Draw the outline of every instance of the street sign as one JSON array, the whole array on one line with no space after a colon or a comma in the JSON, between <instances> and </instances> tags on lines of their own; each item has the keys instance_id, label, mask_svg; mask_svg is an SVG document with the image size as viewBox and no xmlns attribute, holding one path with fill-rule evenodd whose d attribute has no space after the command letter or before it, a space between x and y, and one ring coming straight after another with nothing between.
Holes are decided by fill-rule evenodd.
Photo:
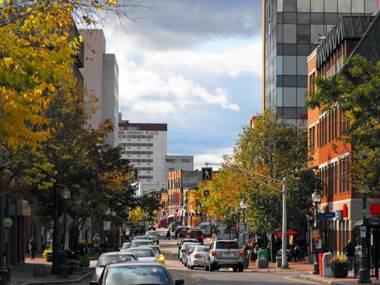
<instances>
[{"instance_id":1,"label":"street sign","mask_svg":"<svg viewBox=\"0 0 380 285\"><path fill-rule=\"evenodd\" d=\"M326 212L324 213L318 213L318 217L317 215L318 219L324 220L322 219L330 219L335 218L336 214L335 216L335 212Z\"/></svg>"},{"instance_id":2,"label":"street sign","mask_svg":"<svg viewBox=\"0 0 380 285\"><path fill-rule=\"evenodd\" d=\"M208 168L208 167L206 168L202 168L202 180L208 181L212 179L212 168Z\"/></svg>"},{"instance_id":3,"label":"street sign","mask_svg":"<svg viewBox=\"0 0 380 285\"><path fill-rule=\"evenodd\" d=\"M3 226L6 228L11 228L13 225L13 220L9 217L7 217L3 219Z\"/></svg>"}]
</instances>

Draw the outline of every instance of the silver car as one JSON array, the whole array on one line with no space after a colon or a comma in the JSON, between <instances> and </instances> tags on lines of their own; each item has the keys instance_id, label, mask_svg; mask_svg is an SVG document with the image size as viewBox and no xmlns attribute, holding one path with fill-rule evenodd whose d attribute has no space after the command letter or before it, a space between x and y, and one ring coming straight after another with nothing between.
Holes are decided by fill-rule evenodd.
<instances>
[{"instance_id":1,"label":"silver car","mask_svg":"<svg viewBox=\"0 0 380 285\"><path fill-rule=\"evenodd\" d=\"M243 263L243 251L238 245L237 241L231 240L218 240L212 242L209 249L209 254L207 255L207 259L205 267L206 272L208 270L212 271L214 270L218 270L223 267L226 268L232 268L234 272L238 271L242 272L244 268Z\"/></svg>"},{"instance_id":2,"label":"silver car","mask_svg":"<svg viewBox=\"0 0 380 285\"><path fill-rule=\"evenodd\" d=\"M114 263L125 262L138 262L137 258L134 254L130 253L120 252L110 252L106 253L103 253L99 258L96 265L95 270L95 280L99 280L100 277L106 265Z\"/></svg>"},{"instance_id":3,"label":"silver car","mask_svg":"<svg viewBox=\"0 0 380 285\"><path fill-rule=\"evenodd\" d=\"M209 251L209 247L207 246L201 245L197 245L192 253L188 256L187 261L187 266L189 269L193 269L195 267L203 267L205 266L205 262L207 258Z\"/></svg>"},{"instance_id":4,"label":"silver car","mask_svg":"<svg viewBox=\"0 0 380 285\"><path fill-rule=\"evenodd\" d=\"M138 258L139 262L155 262L157 261L157 257L154 250L150 247L137 247L133 248L129 248L124 252L130 253L134 255Z\"/></svg>"}]
</instances>

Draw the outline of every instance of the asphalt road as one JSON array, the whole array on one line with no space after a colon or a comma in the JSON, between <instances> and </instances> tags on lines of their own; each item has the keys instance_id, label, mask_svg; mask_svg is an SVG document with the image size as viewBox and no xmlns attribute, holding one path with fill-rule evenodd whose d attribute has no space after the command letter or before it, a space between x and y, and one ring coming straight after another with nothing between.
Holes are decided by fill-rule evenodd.
<instances>
[{"instance_id":1,"label":"asphalt road","mask_svg":"<svg viewBox=\"0 0 380 285\"><path fill-rule=\"evenodd\" d=\"M257 285L276 284L318 284L301 280L296 278L298 274L293 272L249 272L235 273L227 269L223 269L219 271L211 272L207 272L200 269L190 270L184 267L175 257L177 250L176 243L178 242L173 240L166 241L161 238L160 245L161 249L168 257L167 267L169 271L174 279L185 279L185 284L198 285L244 285L253 284ZM88 284L91 279L90 277L79 284L83 285ZM164 232L162 231L160 236L164 237Z\"/></svg>"}]
</instances>

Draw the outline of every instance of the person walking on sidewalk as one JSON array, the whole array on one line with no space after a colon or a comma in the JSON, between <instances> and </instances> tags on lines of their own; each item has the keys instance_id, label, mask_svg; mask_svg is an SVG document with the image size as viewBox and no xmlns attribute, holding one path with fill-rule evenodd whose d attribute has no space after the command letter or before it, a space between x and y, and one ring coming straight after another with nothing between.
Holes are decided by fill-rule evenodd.
<instances>
[{"instance_id":1,"label":"person walking on sidewalk","mask_svg":"<svg viewBox=\"0 0 380 285\"><path fill-rule=\"evenodd\" d=\"M349 265L349 269L352 270L353 264L353 260L355 253L355 248L351 241L349 240L348 240L347 245L344 247L344 251L348 259Z\"/></svg>"},{"instance_id":2,"label":"person walking on sidewalk","mask_svg":"<svg viewBox=\"0 0 380 285\"><path fill-rule=\"evenodd\" d=\"M37 247L37 242L33 235L29 241L29 250L31 255L31 259L35 259L36 255Z\"/></svg>"},{"instance_id":3,"label":"person walking on sidewalk","mask_svg":"<svg viewBox=\"0 0 380 285\"><path fill-rule=\"evenodd\" d=\"M168 228L168 230L166 234L166 240L170 240L170 228Z\"/></svg>"}]
</instances>

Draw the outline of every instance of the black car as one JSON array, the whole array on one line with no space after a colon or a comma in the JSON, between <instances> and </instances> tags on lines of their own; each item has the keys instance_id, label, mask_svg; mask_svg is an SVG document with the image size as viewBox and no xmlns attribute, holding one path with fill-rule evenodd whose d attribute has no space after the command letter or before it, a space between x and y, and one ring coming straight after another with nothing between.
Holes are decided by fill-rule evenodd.
<instances>
[{"instance_id":1,"label":"black car","mask_svg":"<svg viewBox=\"0 0 380 285\"><path fill-rule=\"evenodd\" d=\"M103 272L98 282L96 281L91 281L88 285L118 285L149 284L172 285L180 285L184 284L184 280L180 279L174 281L170 274L164 266L160 264L156 263L119 263L117 264L111 264L106 267Z\"/></svg>"}]
</instances>

